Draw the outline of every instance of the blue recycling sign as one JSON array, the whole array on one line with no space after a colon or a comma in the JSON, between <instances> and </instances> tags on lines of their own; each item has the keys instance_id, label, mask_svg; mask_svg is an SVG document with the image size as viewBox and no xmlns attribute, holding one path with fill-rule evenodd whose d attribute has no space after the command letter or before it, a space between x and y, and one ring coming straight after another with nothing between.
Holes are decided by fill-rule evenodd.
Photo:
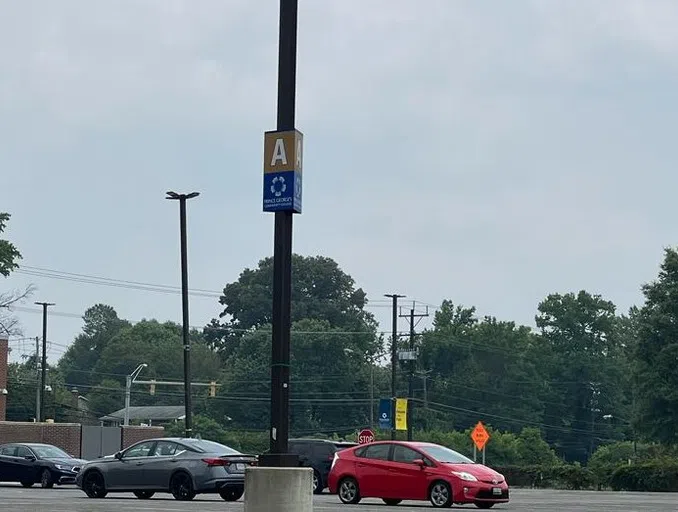
<instances>
[{"instance_id":1,"label":"blue recycling sign","mask_svg":"<svg viewBox=\"0 0 678 512\"><path fill-rule=\"evenodd\" d=\"M301 213L302 209L303 140L303 135L298 130L265 132L264 141L263 209L264 212L279 212L283 211L295 213Z\"/></svg>"},{"instance_id":2,"label":"blue recycling sign","mask_svg":"<svg viewBox=\"0 0 678 512\"><path fill-rule=\"evenodd\" d=\"M265 173L263 181L263 209L265 212L286 211L301 212L302 184L301 173L294 171L284 171L286 172Z\"/></svg>"},{"instance_id":3,"label":"blue recycling sign","mask_svg":"<svg viewBox=\"0 0 678 512\"><path fill-rule=\"evenodd\" d=\"M385 430L389 430L393 428L392 405L392 400L388 398L381 398L379 404L379 412L378 423L380 428Z\"/></svg>"}]
</instances>

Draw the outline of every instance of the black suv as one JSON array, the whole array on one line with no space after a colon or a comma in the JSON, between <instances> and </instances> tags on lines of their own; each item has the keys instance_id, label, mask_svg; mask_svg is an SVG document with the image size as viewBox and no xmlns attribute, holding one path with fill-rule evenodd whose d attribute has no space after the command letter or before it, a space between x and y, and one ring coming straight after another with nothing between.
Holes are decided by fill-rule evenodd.
<instances>
[{"instance_id":1,"label":"black suv","mask_svg":"<svg viewBox=\"0 0 678 512\"><path fill-rule=\"evenodd\" d=\"M335 453L344 449L352 447L357 445L357 443L345 441L338 441L319 439L290 439L288 444L290 452L298 455L300 466L313 468L314 472L313 477L313 489L315 494L320 494L327 486L327 480Z\"/></svg>"}]
</instances>

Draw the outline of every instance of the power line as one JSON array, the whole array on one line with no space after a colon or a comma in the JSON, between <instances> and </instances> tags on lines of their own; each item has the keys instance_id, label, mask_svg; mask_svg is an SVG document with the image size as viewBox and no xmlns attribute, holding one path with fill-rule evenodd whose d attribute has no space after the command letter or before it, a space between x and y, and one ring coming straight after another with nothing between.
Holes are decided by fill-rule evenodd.
<instances>
[{"instance_id":1,"label":"power line","mask_svg":"<svg viewBox=\"0 0 678 512\"><path fill-rule=\"evenodd\" d=\"M16 273L38 277L63 280L85 284L90 284L123 288L162 293L181 294L181 288L177 286L106 277L51 269L40 267L26 265L22 265L19 269L15 270ZM219 298L223 295L223 291L214 290L199 288L192 288L188 291L190 295L215 298ZM390 302L383 299L377 299L373 300L368 300L365 307L390 307ZM416 301L423 305L429 305L425 303ZM324 299L331 303L331 299Z\"/></svg>"},{"instance_id":2,"label":"power line","mask_svg":"<svg viewBox=\"0 0 678 512\"><path fill-rule=\"evenodd\" d=\"M226 326L215 326L207 325L205 326L191 326L191 329L198 331L213 331L222 332L245 333L260 333L269 334L273 331L269 329L253 328L249 329ZM312 331L301 331L292 329L292 334L315 335L382 335L390 333L390 331L352 331L334 330ZM59 316L63 317L83 319L83 315L69 312L63 312L55 311L50 313L50 316ZM36 314L42 312L37 308L20 307L18 306L13 308L18 311Z\"/></svg>"}]
</instances>

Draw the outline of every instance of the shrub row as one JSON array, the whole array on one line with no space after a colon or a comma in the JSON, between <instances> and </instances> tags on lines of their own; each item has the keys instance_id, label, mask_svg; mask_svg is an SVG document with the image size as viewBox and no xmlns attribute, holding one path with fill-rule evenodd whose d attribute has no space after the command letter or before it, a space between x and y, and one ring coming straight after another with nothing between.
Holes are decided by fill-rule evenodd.
<instances>
[{"instance_id":1,"label":"shrub row","mask_svg":"<svg viewBox=\"0 0 678 512\"><path fill-rule=\"evenodd\" d=\"M638 464L620 466L615 469L611 476L610 485L613 490L618 491L668 492L678 492L678 461L670 459L664 459Z\"/></svg>"},{"instance_id":2,"label":"shrub row","mask_svg":"<svg viewBox=\"0 0 678 512\"><path fill-rule=\"evenodd\" d=\"M522 466L515 466L495 467L493 468L503 474L510 486L517 487L544 488L556 488L574 490L589 489L594 487L595 482L594 476L588 468L584 467L577 463L573 464L542 465Z\"/></svg>"},{"instance_id":3,"label":"shrub row","mask_svg":"<svg viewBox=\"0 0 678 512\"><path fill-rule=\"evenodd\" d=\"M573 490L610 488L617 491L656 492L678 492L678 459L665 458L645 462L630 464L626 463L599 467L595 473L591 469L577 464L562 464L551 466L538 465L530 466L510 466L494 468L505 476L509 485L516 487L547 488L567 489Z\"/></svg>"}]
</instances>

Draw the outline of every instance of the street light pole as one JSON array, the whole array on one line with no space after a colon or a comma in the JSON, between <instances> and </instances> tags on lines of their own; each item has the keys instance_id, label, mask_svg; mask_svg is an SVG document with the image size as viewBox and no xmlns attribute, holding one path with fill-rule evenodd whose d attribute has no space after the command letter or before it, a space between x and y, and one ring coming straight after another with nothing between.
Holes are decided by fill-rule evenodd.
<instances>
[{"instance_id":1,"label":"street light pole","mask_svg":"<svg viewBox=\"0 0 678 512\"><path fill-rule=\"evenodd\" d=\"M187 194L179 194L168 190L166 199L174 200L178 200L180 205L180 230L181 252L181 270L182 292L182 335L184 355L184 377L185 399L185 437L188 438L192 437L192 414L191 391L190 345L189 332L188 278L186 212L186 201L199 196L199 192L194 192Z\"/></svg>"},{"instance_id":2,"label":"street light pole","mask_svg":"<svg viewBox=\"0 0 678 512\"><path fill-rule=\"evenodd\" d=\"M39 416L37 419L38 423L44 421L45 417L44 411L45 407L44 395L46 382L46 368L47 364L46 351L47 327L47 307L55 305L54 303L42 302L35 302L36 305L41 305L43 310L43 326L42 349L41 374L40 380L39 399Z\"/></svg>"},{"instance_id":3,"label":"street light pole","mask_svg":"<svg viewBox=\"0 0 678 512\"><path fill-rule=\"evenodd\" d=\"M298 455L288 453L289 423L290 363L292 272L293 214L301 211L294 206L275 211L274 225L273 283L271 371L269 453L261 455L259 465L267 467L298 467ZM298 11L298 0L279 0L279 23L277 101L277 133L295 132L297 41ZM300 145L295 142L293 151L295 155L292 165L296 181L301 179L301 170L299 163L301 158ZM265 166L273 167L273 163L265 161ZM265 206L264 211L274 211ZM289 163L283 158L280 162Z\"/></svg>"},{"instance_id":4,"label":"street light pole","mask_svg":"<svg viewBox=\"0 0 678 512\"><path fill-rule=\"evenodd\" d=\"M125 401L125 405L123 425L128 427L129 423L129 419L131 395L131 386L142 370L143 368L147 367L147 363L142 363L129 375L126 378Z\"/></svg>"}]
</instances>

